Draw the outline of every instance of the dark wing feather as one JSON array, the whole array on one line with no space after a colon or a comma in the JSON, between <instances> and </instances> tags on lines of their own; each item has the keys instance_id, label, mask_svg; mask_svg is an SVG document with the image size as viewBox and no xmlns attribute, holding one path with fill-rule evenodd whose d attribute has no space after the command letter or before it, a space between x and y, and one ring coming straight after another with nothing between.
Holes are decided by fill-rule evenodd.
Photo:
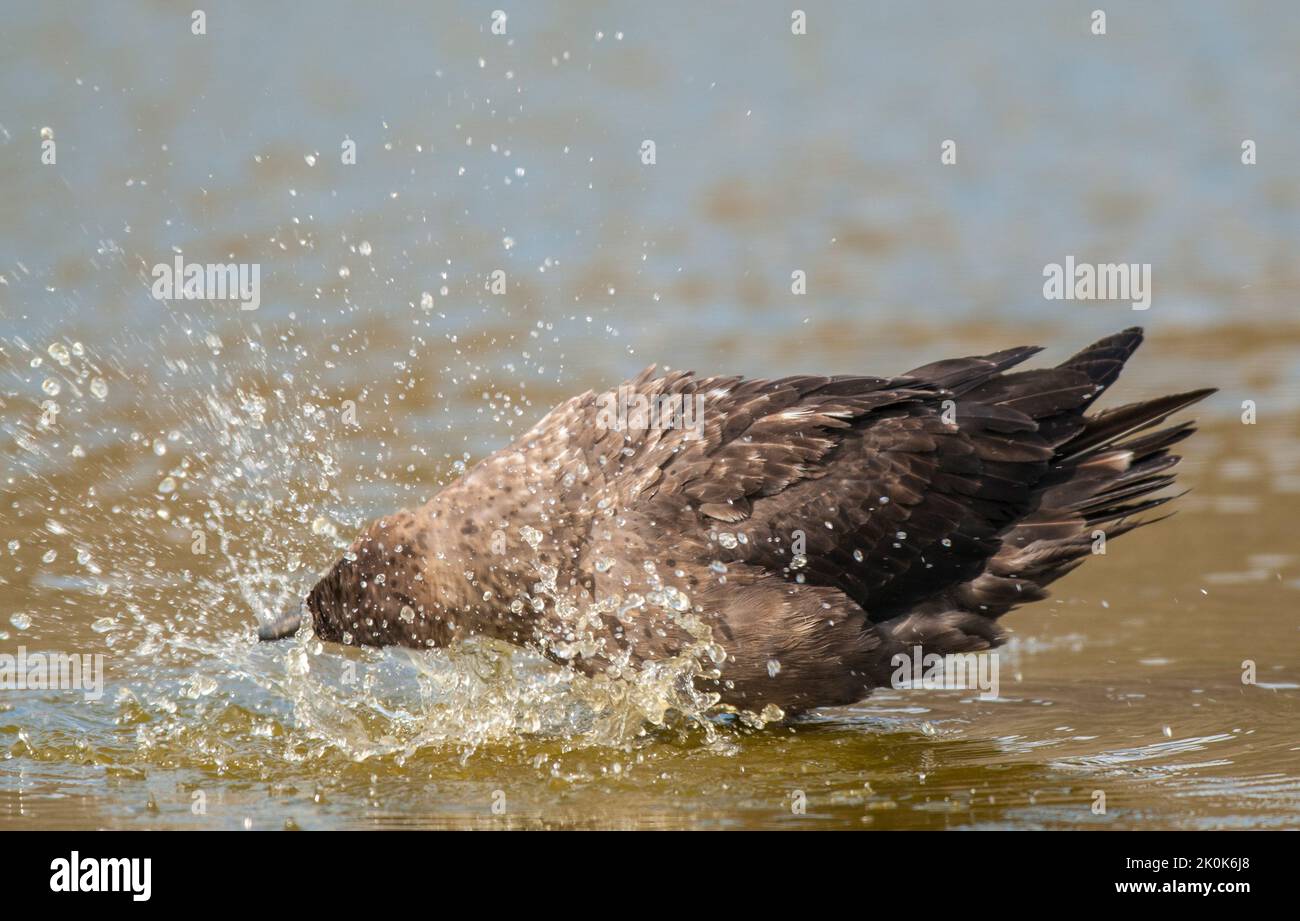
<instances>
[{"instance_id":1,"label":"dark wing feather","mask_svg":"<svg viewBox=\"0 0 1300 921\"><path fill-rule=\"evenodd\" d=\"M1052 452L1036 435L1034 420L1014 408L990 402L959 404L956 425L941 418L944 400L958 399L1037 350L1024 348L982 357L950 360L898 379L797 377L762 382L672 375L656 380L639 378L641 391L652 398L668 393L705 396L703 438L692 439L673 429L625 432L597 443L620 506L671 526L664 539L684 555L759 566L794 579L838 588L881 620L922 585L945 585L975 576L1000 546L995 536L1029 503L1028 482L1041 475Z\"/></svg>"},{"instance_id":2,"label":"dark wing feather","mask_svg":"<svg viewBox=\"0 0 1300 921\"><path fill-rule=\"evenodd\" d=\"M1039 350L1028 347L925 365L898 379L800 376L769 381L724 377L698 379L684 371L653 379L649 368L630 385L651 399L673 396L704 398L702 438L671 427L600 433L581 442L586 462L603 470L606 487L597 499L661 527L660 541L683 559L756 567L803 583L837 588L863 608L874 622L895 618L914 610L967 610L995 617L1015 604L1043 596L1043 586L1079 563L1090 527L1110 521L1116 534L1133 527L1125 518L1166 501L1149 495L1169 483L1170 446L1190 431L1184 426L1133 438L1207 392L1170 397L1087 417L1084 410L1111 384L1142 338L1134 328L1104 339L1054 368L1005 373ZM587 393L578 408L589 415L599 398Z\"/></svg>"}]
</instances>

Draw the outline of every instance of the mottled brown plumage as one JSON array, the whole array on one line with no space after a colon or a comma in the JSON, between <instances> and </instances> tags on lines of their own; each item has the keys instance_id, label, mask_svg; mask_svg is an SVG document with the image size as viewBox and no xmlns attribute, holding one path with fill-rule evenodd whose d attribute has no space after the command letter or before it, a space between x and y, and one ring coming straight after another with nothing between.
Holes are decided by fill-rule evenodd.
<instances>
[{"instance_id":1,"label":"mottled brown plumage","mask_svg":"<svg viewBox=\"0 0 1300 921\"><path fill-rule=\"evenodd\" d=\"M1045 597L1045 587L1088 557L1098 527L1111 538L1143 523L1133 517L1168 500L1152 495L1172 481L1170 447L1193 432L1190 423L1156 428L1172 413L1213 392L1203 389L1085 416L1142 340L1141 329L1130 329L1094 344L1055 368L1008 372L1039 350L1021 347L985 356L936 362L895 378L809 376L762 380L647 371L624 387L651 398L703 396L702 429L638 425L620 430L600 414L610 396L584 393L560 405L514 444L492 455L417 511L404 511L372 523L312 591L306 603L315 631L323 639L369 645L444 646L466 636L488 636L535 648L586 673L618 672L673 655L702 656L715 671L695 681L736 708L756 711L773 703L789 712L856 701L889 679L891 656L914 646L939 654L985 650L1003 642L997 619L1017 604ZM262 631L270 639L298 626L291 617Z\"/></svg>"}]
</instances>

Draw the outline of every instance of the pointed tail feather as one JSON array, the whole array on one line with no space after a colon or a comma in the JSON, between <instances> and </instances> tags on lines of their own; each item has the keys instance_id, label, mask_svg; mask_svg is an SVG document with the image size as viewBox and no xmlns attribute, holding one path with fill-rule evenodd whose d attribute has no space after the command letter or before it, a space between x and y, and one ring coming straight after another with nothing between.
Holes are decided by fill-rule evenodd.
<instances>
[{"instance_id":1,"label":"pointed tail feather","mask_svg":"<svg viewBox=\"0 0 1300 921\"><path fill-rule=\"evenodd\" d=\"M1056 368L994 376L979 383L970 395L1031 416L1039 434L1055 447L1050 471L1039 484L1039 506L1000 535L1002 546L981 575L960 587L953 598L965 609L995 619L1019 604L1042 597L1046 586L1077 567L1092 553L1097 530L1104 530L1107 540L1167 517L1134 518L1181 495L1157 495L1175 482L1172 471L1180 459L1169 450L1196 430L1190 421L1159 428L1171 415L1216 392L1210 387L1134 403L1087 416L1082 413L1093 399L1116 381L1125 363L1142 342L1142 330L1136 327L1107 337L1084 349ZM1081 386L1091 393L1081 398Z\"/></svg>"}]
</instances>

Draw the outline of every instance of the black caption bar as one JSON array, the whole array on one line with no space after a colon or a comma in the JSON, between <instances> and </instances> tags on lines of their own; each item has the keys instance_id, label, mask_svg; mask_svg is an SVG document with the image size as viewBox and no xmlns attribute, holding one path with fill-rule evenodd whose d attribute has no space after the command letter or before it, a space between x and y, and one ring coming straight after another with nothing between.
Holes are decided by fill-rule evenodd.
<instances>
[{"instance_id":1,"label":"black caption bar","mask_svg":"<svg viewBox=\"0 0 1300 921\"><path fill-rule=\"evenodd\" d=\"M39 902L79 909L99 905L125 911L228 905L257 910L318 907L335 914L350 903L373 911L386 898L486 897L495 908L513 899L535 909L576 888L606 900L653 898L658 887L675 903L687 894L726 898L729 911L752 898L757 909L772 886L788 887L789 898L816 898L834 888L836 898L913 905L939 898L1034 898L1037 904L1204 902L1224 907L1286 892L1281 870L1293 840L1275 832L1210 833L1076 832L891 832L786 834L746 833L725 834L556 832L563 840L542 840L537 833L498 834L429 832L276 834L259 832L11 832L0 835L8 905Z\"/></svg>"}]
</instances>

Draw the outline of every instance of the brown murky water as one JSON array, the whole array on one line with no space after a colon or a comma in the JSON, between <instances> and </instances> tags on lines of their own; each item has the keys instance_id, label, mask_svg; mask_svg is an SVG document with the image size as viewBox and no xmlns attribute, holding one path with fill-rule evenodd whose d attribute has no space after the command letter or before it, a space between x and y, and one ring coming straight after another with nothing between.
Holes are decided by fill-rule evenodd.
<instances>
[{"instance_id":1,"label":"brown murky water","mask_svg":"<svg viewBox=\"0 0 1300 921\"><path fill-rule=\"evenodd\" d=\"M61 21L54 4L14 13L0 49L0 591L0 650L104 655L103 697L72 691L0 690L0 827L363 827L1268 828L1300 825L1300 326L1297 322L1300 180L1282 150L1295 143L1297 17L1279 4L1229 16L1150 4L1099 45L1079 36L1066 8L1009 4L996 25L956 4L937 7L964 45L934 36L932 10L871 18L849 4L814 14L841 21L790 45L785 8L702 15L695 29L633 4L518 12L506 44L467 12L323 9L217 16L200 42L153 4ZM1208 384L1223 390L1198 410L1203 430L1185 445L1178 516L1118 540L1056 586L1052 599L1012 613L997 700L957 691L898 691L761 730L705 714L664 714L671 687L598 685L507 649L422 653L254 643L255 617L293 603L366 518L419 501L572 392L616 381L650 362L753 374L898 371L940 357L1039 342L1052 358L1135 321L1151 334L1113 395L1120 402ZM1065 257L1153 263L1154 306L1043 301L1041 267ZM181 250L187 259L259 262L263 306L154 301L148 273ZM1247 130L1278 151L1247 170L1236 159ZM938 141L960 136L959 168L940 170ZM57 166L38 160L43 127L59 142ZM356 167L337 163L340 138L360 141ZM645 137L660 141L652 173L636 157ZM791 269L808 271L808 295L789 294ZM503 296L486 287L496 267L511 279Z\"/></svg>"}]
</instances>

